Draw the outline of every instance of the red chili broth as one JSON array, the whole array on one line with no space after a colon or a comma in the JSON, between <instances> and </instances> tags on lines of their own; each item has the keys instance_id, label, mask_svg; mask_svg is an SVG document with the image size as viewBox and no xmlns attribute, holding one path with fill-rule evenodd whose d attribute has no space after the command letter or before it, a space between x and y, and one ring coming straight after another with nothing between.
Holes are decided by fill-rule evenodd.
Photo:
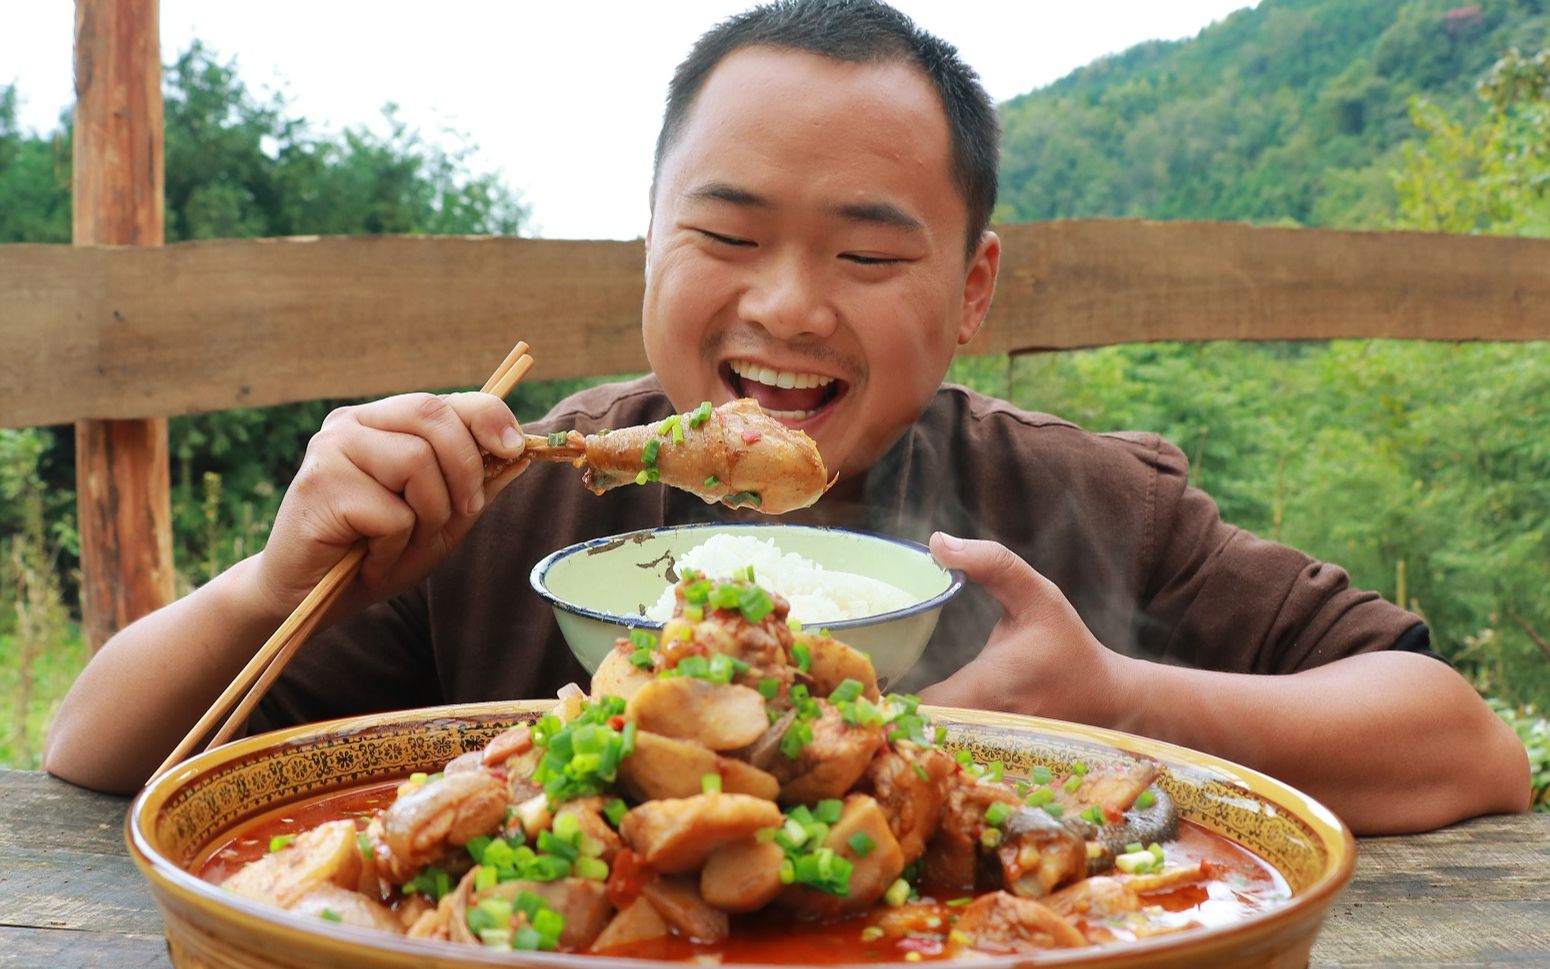
<instances>
[{"instance_id":1,"label":"red chili broth","mask_svg":"<svg viewBox=\"0 0 1550 969\"><path fill-rule=\"evenodd\" d=\"M940 925L912 936L862 941L862 930L899 911L882 906L857 916L821 923L798 921L775 911L734 917L729 940L713 945L698 944L676 936L610 951L610 955L676 960L713 956L730 963L813 964L903 960L912 952L927 961L949 957L947 935L962 908L947 904L963 893L938 891L925 884L920 901L908 904L909 913L923 921L935 917ZM1143 895L1144 904L1160 906L1181 925L1192 922L1209 927L1230 923L1285 900L1291 895L1284 880L1272 867L1236 843L1188 821L1180 821L1178 836L1165 846L1170 864L1208 863L1210 880ZM394 782L319 799L255 820L190 867L203 880L218 884L246 863L265 855L274 836L297 834L329 821L353 816L361 829L373 813L392 805L398 784ZM1126 938L1124 930L1116 928L1116 938Z\"/></svg>"}]
</instances>

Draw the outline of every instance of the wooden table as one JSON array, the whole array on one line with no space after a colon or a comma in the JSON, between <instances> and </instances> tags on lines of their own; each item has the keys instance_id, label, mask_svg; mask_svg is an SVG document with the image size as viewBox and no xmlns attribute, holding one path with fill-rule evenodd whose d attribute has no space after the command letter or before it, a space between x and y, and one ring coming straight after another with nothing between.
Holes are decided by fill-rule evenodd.
<instances>
[{"instance_id":1,"label":"wooden table","mask_svg":"<svg viewBox=\"0 0 1550 969\"><path fill-rule=\"evenodd\" d=\"M1313 952L1313 967L1433 966L1438 967L1550 966L1550 814L1481 818L1426 835L1361 839L1355 878L1330 915ZM168 967L160 919L147 887L123 847L123 825L128 799L91 793L35 772L0 771L0 965L36 967Z\"/></svg>"}]
</instances>

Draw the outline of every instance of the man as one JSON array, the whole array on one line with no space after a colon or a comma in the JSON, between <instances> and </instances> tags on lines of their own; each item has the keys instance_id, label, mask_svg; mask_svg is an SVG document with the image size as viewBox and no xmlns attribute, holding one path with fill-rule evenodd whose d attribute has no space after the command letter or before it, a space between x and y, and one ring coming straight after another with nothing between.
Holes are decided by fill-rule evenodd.
<instances>
[{"instance_id":1,"label":"man","mask_svg":"<svg viewBox=\"0 0 1550 969\"><path fill-rule=\"evenodd\" d=\"M964 571L979 589L951 606L912 681L930 702L1029 712L1131 730L1214 752L1276 775L1322 798L1360 832L1418 830L1486 811L1525 810L1529 789L1524 749L1460 676L1429 652L1418 619L1346 584L1344 572L1223 525L1209 499L1185 486L1182 455L1148 435L1097 435L940 383L954 351L981 326L995 287L1001 244L986 228L995 193L996 123L992 104L953 50L878 3L796 0L735 17L703 38L674 78L657 153L642 329L655 378L592 389L562 403L540 428L622 426L745 395L814 437L841 483L803 518L926 538L940 561ZM581 673L524 578L537 557L586 537L728 513L656 486L587 495L568 468L515 466L487 504L478 449L512 457L522 450L516 421L500 401L478 394L401 396L333 413L312 442L263 552L113 639L83 674L59 713L46 756L49 770L92 787L136 787L282 619L349 547L365 538L370 548L357 585L263 703L252 727L429 703L544 695Z\"/></svg>"}]
</instances>

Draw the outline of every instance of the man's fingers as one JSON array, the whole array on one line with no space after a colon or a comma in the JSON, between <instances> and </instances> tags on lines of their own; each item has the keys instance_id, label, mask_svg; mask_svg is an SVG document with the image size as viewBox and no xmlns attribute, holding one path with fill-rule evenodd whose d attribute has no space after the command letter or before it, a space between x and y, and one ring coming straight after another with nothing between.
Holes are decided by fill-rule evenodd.
<instances>
[{"instance_id":1,"label":"man's fingers","mask_svg":"<svg viewBox=\"0 0 1550 969\"><path fill-rule=\"evenodd\" d=\"M408 394L382 400L354 409L353 418L362 426L421 438L429 444L456 514L467 515L475 513L483 504L483 459L473 435L457 409L445 398L429 394Z\"/></svg>"},{"instance_id":2,"label":"man's fingers","mask_svg":"<svg viewBox=\"0 0 1550 969\"><path fill-rule=\"evenodd\" d=\"M420 535L440 530L454 514L464 514L461 507L454 508L455 498L429 443L424 439L408 433L388 433L369 429L352 436L341 448L341 456L394 496L401 495L416 517L415 530Z\"/></svg>"},{"instance_id":3,"label":"man's fingers","mask_svg":"<svg viewBox=\"0 0 1550 969\"><path fill-rule=\"evenodd\" d=\"M991 541L963 539L937 532L931 536L930 545L933 556L944 566L962 571L968 579L985 588L1003 607L1009 617L1033 618L1045 615L1052 596L1061 603L1065 600L1057 588L1014 553L999 543Z\"/></svg>"},{"instance_id":4,"label":"man's fingers","mask_svg":"<svg viewBox=\"0 0 1550 969\"><path fill-rule=\"evenodd\" d=\"M524 451L524 439L521 427L504 401L490 394L475 392L448 394L446 400L458 414L480 447L491 454L508 459L516 457Z\"/></svg>"}]
</instances>

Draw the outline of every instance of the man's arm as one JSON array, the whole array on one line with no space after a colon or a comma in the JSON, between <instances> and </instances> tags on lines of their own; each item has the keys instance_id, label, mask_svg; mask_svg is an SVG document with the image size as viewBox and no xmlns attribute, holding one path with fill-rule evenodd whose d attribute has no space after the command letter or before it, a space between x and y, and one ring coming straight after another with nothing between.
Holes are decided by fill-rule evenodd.
<instances>
[{"instance_id":1,"label":"man's arm","mask_svg":"<svg viewBox=\"0 0 1550 969\"><path fill-rule=\"evenodd\" d=\"M413 394L334 411L311 442L301 468L286 495L264 551L236 565L199 590L122 630L97 653L69 691L52 725L45 750L44 768L64 779L91 788L128 792L140 786L283 620L353 545L364 540L368 550L356 579L326 619L332 622L415 585L462 540L492 496L527 466L519 460L495 481L484 483L481 449L508 458L522 454L520 427L502 400L486 394Z\"/></svg>"},{"instance_id":2,"label":"man's arm","mask_svg":"<svg viewBox=\"0 0 1550 969\"><path fill-rule=\"evenodd\" d=\"M1362 834L1425 830L1479 814L1526 810L1531 796L1526 752L1508 725L1495 716L1463 678L1435 658L1397 651L1362 654L1289 675L1238 674L1173 667L1125 657L1106 649L1092 636L1060 590L1000 544L932 536L936 558L985 586L1006 610L978 659L922 694L927 702L1043 715L1121 729L1206 751L1270 774L1320 799Z\"/></svg>"}]
</instances>

